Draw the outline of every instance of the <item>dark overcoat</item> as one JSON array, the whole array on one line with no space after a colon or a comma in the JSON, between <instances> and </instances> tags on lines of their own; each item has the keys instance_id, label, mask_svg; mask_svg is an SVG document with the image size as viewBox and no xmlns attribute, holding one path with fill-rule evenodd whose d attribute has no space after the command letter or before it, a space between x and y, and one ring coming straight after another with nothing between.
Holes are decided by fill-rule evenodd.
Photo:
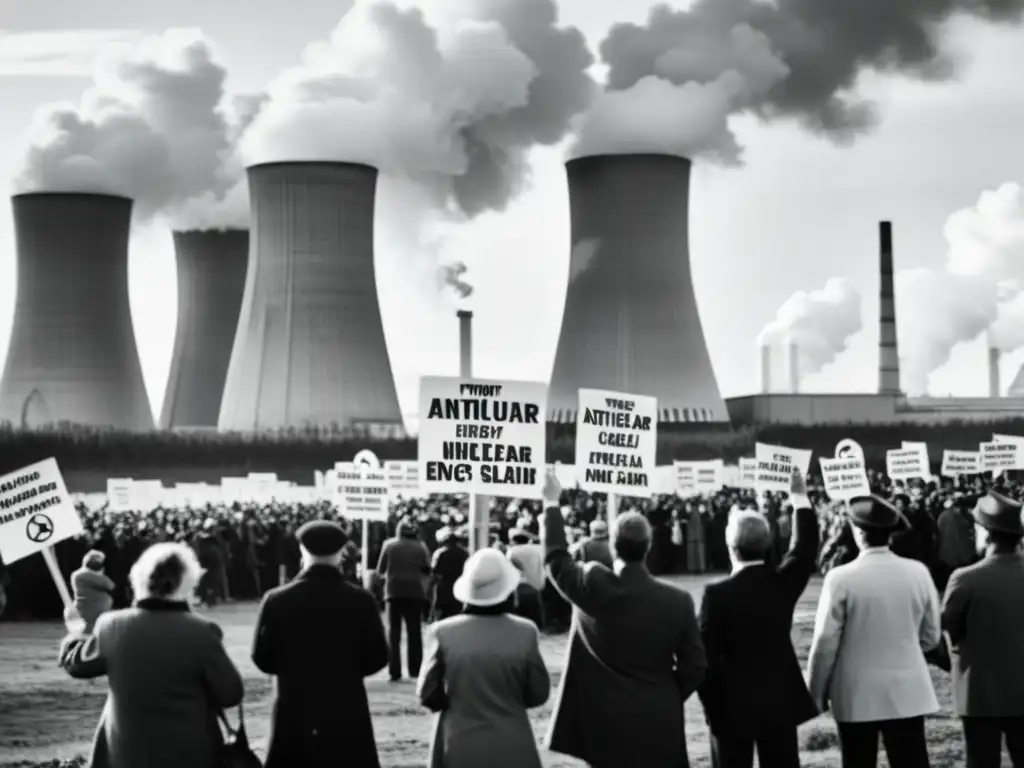
<instances>
[{"instance_id":1,"label":"dark overcoat","mask_svg":"<svg viewBox=\"0 0 1024 768\"><path fill-rule=\"evenodd\" d=\"M88 679L107 675L109 692L94 738L89 768L218 768L223 739L216 712L240 704L244 694L241 676L223 647L220 627L190 611L186 604L142 599L137 606L100 615L91 635L67 638L62 646L61 664L73 678Z\"/></svg>"},{"instance_id":2,"label":"dark overcoat","mask_svg":"<svg viewBox=\"0 0 1024 768\"><path fill-rule=\"evenodd\" d=\"M259 669L278 678L265 768L380 768L364 678L382 670L388 661L388 648L376 603L369 592L346 582L339 570L328 565L316 565L302 571L290 584L268 591L261 605L253 642L252 659Z\"/></svg>"},{"instance_id":3,"label":"dark overcoat","mask_svg":"<svg viewBox=\"0 0 1024 768\"><path fill-rule=\"evenodd\" d=\"M550 750L579 758L594 768L689 768L684 727L684 702L698 688L707 667L693 600L688 592L657 581L642 563L624 564L618 561L612 570L598 563L577 564L568 553L561 511L554 505L544 511L543 534L549 578L561 594L574 605L569 651L551 720L547 746Z\"/></svg>"}]
</instances>

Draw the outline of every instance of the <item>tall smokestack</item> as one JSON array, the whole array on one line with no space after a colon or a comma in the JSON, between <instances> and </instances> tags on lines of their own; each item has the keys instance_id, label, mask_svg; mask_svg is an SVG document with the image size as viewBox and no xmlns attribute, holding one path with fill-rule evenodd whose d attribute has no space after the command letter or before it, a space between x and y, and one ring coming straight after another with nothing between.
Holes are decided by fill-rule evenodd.
<instances>
[{"instance_id":1,"label":"tall smokestack","mask_svg":"<svg viewBox=\"0 0 1024 768\"><path fill-rule=\"evenodd\" d=\"M174 351L160 421L161 428L192 427L217 427L224 386L238 324L238 319L245 287L248 260L249 232L243 229L176 231L173 235L176 256L178 308Z\"/></svg>"},{"instance_id":2,"label":"tall smokestack","mask_svg":"<svg viewBox=\"0 0 1024 768\"><path fill-rule=\"evenodd\" d=\"M1001 359L1001 353L997 348L991 347L988 350L989 390L989 397L993 398L997 398L1001 397L1000 367Z\"/></svg>"},{"instance_id":3,"label":"tall smokestack","mask_svg":"<svg viewBox=\"0 0 1024 768\"><path fill-rule=\"evenodd\" d=\"M245 431L257 429L336 425L390 436L404 431L379 305L374 265L373 231L377 169L362 164L323 162L265 163L248 168L251 212L251 241L246 286L220 411L219 429Z\"/></svg>"},{"instance_id":4,"label":"tall smokestack","mask_svg":"<svg viewBox=\"0 0 1024 768\"><path fill-rule=\"evenodd\" d=\"M771 370L772 352L769 345L766 345L761 348L761 360L760 364L761 380L761 393L768 394L771 390Z\"/></svg>"},{"instance_id":5,"label":"tall smokestack","mask_svg":"<svg viewBox=\"0 0 1024 768\"><path fill-rule=\"evenodd\" d=\"M900 393L900 376L894 292L892 230L891 222L883 221L879 223L880 245L880 305L879 328L879 394L895 395Z\"/></svg>"},{"instance_id":6,"label":"tall smokestack","mask_svg":"<svg viewBox=\"0 0 1024 768\"><path fill-rule=\"evenodd\" d=\"M0 418L21 427L31 428L64 421L83 425L147 431L154 426L152 410L144 384L129 302L128 279L129 235L133 201L124 197L81 193L32 193L13 196L12 201L16 245L17 289L13 327L0 388Z\"/></svg>"},{"instance_id":7,"label":"tall smokestack","mask_svg":"<svg viewBox=\"0 0 1024 768\"><path fill-rule=\"evenodd\" d=\"M796 342L790 342L788 353L790 393L797 394L800 390L800 378L799 349Z\"/></svg>"},{"instance_id":8,"label":"tall smokestack","mask_svg":"<svg viewBox=\"0 0 1024 768\"><path fill-rule=\"evenodd\" d=\"M458 310L457 315L459 324L460 378L472 378L472 321L473 315L472 311L466 310Z\"/></svg>"},{"instance_id":9,"label":"tall smokestack","mask_svg":"<svg viewBox=\"0 0 1024 768\"><path fill-rule=\"evenodd\" d=\"M571 160L566 165L570 197L572 260L567 295L549 392L550 421L574 421L581 386L657 397L660 420L670 422L728 422L729 418L711 364L692 283L688 245L688 211L691 162L685 158L659 154L595 155Z\"/></svg>"}]
</instances>

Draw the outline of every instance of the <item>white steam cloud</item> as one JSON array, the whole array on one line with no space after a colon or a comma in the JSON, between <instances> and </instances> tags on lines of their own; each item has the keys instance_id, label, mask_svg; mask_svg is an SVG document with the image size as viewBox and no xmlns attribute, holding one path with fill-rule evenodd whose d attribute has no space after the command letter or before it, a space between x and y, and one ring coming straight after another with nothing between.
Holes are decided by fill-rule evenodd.
<instances>
[{"instance_id":1,"label":"white steam cloud","mask_svg":"<svg viewBox=\"0 0 1024 768\"><path fill-rule=\"evenodd\" d=\"M284 73L270 85L266 104L242 139L243 156L248 163L309 160L361 162L373 165L387 173L427 180L445 189L445 197L459 213L470 216L489 210L500 210L522 189L528 169L526 154L532 146L556 144L567 133L572 117L588 105L594 86L586 72L593 61L583 37L576 29L559 27L554 0L454 0L430 18L419 8L404 9L387 2L358 2L326 41L308 47L299 66Z\"/></svg>"},{"instance_id":2,"label":"white steam cloud","mask_svg":"<svg viewBox=\"0 0 1024 768\"><path fill-rule=\"evenodd\" d=\"M236 162L233 145L240 123L248 119L244 111L234 114L224 92L226 72L209 41L196 29L170 29L162 34L112 48L99 62L92 86L84 93L79 104L59 104L46 107L36 115L29 132L23 168L15 183L18 192L61 191L118 194L134 199L136 216L141 221L162 213L173 221L179 213L203 208L212 212L238 183L241 166ZM204 214L214 225L216 214Z\"/></svg>"},{"instance_id":3,"label":"white steam cloud","mask_svg":"<svg viewBox=\"0 0 1024 768\"><path fill-rule=\"evenodd\" d=\"M814 374L835 360L838 355L846 349L849 339L863 328L861 293L846 278L831 278L821 290L797 291L780 307L775 317L760 333L757 340L758 346L775 348L794 343L798 348L800 377Z\"/></svg>"}]
</instances>

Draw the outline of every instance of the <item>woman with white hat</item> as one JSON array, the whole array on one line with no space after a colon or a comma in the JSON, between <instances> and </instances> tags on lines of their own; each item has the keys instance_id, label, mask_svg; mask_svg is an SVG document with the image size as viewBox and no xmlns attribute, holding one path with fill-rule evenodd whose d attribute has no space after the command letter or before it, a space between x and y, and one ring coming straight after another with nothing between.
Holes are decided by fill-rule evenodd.
<instances>
[{"instance_id":1,"label":"woman with white hat","mask_svg":"<svg viewBox=\"0 0 1024 768\"><path fill-rule=\"evenodd\" d=\"M550 679L539 649L539 634L533 623L513 614L515 592L520 580L520 572L501 552L488 547L471 555L453 589L454 597L465 606L462 614L431 624L427 634L426 655L419 677L417 691L422 704L437 713L431 744L430 768L541 768L542 764L527 710L543 705L550 695Z\"/></svg>"}]
</instances>

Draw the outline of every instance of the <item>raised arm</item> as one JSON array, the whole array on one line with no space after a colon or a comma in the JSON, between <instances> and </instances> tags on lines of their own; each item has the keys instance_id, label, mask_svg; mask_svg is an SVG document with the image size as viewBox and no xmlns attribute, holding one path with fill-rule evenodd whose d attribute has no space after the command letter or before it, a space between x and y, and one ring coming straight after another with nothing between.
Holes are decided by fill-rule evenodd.
<instances>
[{"instance_id":1,"label":"raised arm","mask_svg":"<svg viewBox=\"0 0 1024 768\"><path fill-rule=\"evenodd\" d=\"M580 608L585 613L592 613L597 603L591 576L594 570L604 568L598 564L580 565L569 553L561 511L556 502L547 501L542 520L542 545L544 549L546 569L551 582L567 601Z\"/></svg>"}]
</instances>

